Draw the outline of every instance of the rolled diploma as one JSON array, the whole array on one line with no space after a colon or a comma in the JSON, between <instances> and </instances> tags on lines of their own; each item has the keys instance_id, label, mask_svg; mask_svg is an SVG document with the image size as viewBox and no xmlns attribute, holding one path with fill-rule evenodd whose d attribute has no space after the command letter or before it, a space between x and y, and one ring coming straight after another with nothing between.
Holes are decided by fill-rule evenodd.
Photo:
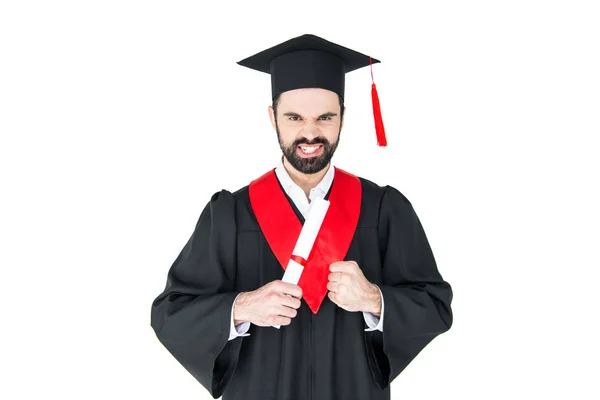
<instances>
[{"instance_id":1,"label":"rolled diploma","mask_svg":"<svg viewBox=\"0 0 600 400\"><path fill-rule=\"evenodd\" d=\"M299 236L292 254L301 257L305 260L307 260L311 251L326 214L329 206L330 202L321 198L315 198L310 204L306 219ZM286 268L282 281L297 285L303 271L304 267L295 261L290 259ZM281 326L273 326L279 329Z\"/></svg>"}]
</instances>

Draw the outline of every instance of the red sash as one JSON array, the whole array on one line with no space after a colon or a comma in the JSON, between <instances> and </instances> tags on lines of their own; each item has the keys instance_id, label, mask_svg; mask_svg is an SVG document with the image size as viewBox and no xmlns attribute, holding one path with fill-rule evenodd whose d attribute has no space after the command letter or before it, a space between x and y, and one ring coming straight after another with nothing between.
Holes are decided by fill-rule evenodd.
<instances>
[{"instance_id":1,"label":"red sash","mask_svg":"<svg viewBox=\"0 0 600 400\"><path fill-rule=\"evenodd\" d=\"M300 262L305 267L298 284L303 289L303 298L313 312L317 313L323 300L327 293L329 266L334 262L344 260L355 232L360 212L362 189L360 181L355 175L331 166L334 170L334 178L329 198L330 204L310 254L307 260L298 260L292 253L302 228L301 223L278 183L274 169L249 184L250 203L262 231L271 249L284 270L285 270L291 257Z\"/></svg>"}]
</instances>

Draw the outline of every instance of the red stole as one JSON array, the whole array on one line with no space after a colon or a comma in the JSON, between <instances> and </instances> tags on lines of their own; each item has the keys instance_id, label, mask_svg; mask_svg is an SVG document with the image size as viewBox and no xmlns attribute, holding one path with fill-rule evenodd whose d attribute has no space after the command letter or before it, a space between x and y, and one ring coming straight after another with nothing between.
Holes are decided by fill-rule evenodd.
<instances>
[{"instance_id":1,"label":"red stole","mask_svg":"<svg viewBox=\"0 0 600 400\"><path fill-rule=\"evenodd\" d=\"M334 170L334 178L329 198L330 204L308 259L300 263L304 265L304 270L298 284L303 290L303 298L313 312L317 313L323 300L327 293L329 266L334 262L344 260L355 232L360 212L362 189L360 181L356 176L330 165ZM250 203L259 225L270 247L283 269L286 269L302 227L301 223L281 188L274 169L249 184Z\"/></svg>"}]
</instances>

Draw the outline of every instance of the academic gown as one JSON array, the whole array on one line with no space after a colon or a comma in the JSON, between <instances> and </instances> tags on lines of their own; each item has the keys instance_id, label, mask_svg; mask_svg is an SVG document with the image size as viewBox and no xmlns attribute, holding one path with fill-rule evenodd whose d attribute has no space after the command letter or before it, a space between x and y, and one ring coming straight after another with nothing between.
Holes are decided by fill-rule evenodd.
<instances>
[{"instance_id":1,"label":"academic gown","mask_svg":"<svg viewBox=\"0 0 600 400\"><path fill-rule=\"evenodd\" d=\"M252 210L247 185L233 193L224 189L215 193L202 212L191 236L170 268L165 289L154 301L151 308L151 325L161 343L216 399L222 395L223 400L274 400L389 399L391 383L429 342L452 326L452 289L439 272L423 228L410 202L401 192L390 186L381 186L358 176L362 187L362 198L358 224L345 260L355 260L369 281L379 286L385 304L383 330L368 331L362 312L347 312L326 297L315 315L303 300L290 325L277 328L251 325L248 336L229 340L232 305L238 293L255 290L269 282L282 278L284 271L271 250ZM304 219L290 198L286 196L302 224Z\"/></svg>"}]
</instances>

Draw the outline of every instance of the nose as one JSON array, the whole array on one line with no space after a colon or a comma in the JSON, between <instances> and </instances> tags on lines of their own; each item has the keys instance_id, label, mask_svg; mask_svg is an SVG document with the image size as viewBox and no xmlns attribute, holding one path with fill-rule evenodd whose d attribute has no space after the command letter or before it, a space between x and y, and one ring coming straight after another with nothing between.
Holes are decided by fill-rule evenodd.
<instances>
[{"instance_id":1,"label":"nose","mask_svg":"<svg viewBox=\"0 0 600 400\"><path fill-rule=\"evenodd\" d=\"M302 136L306 138L308 141L312 141L315 138L320 136L320 132L318 128L316 127L314 123L307 123L304 129L303 130L303 135Z\"/></svg>"}]
</instances>

